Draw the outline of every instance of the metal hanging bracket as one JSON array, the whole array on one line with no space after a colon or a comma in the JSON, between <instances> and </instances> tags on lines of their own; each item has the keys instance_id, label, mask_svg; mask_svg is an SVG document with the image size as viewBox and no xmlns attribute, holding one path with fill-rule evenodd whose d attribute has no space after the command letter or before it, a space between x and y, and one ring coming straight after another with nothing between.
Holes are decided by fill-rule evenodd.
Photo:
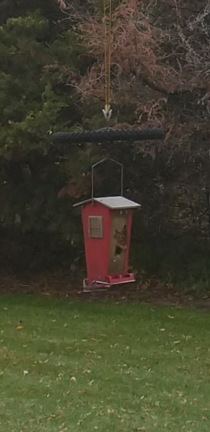
<instances>
[{"instance_id":1,"label":"metal hanging bracket","mask_svg":"<svg viewBox=\"0 0 210 432\"><path fill-rule=\"evenodd\" d=\"M120 193L122 197L123 195L123 179L124 175L123 164L116 160L109 157L106 157L96 163L92 165L91 172L91 196L92 202L93 204L94 196L94 171L96 167L103 163L107 161L110 161L114 163L119 166L120 166Z\"/></svg>"}]
</instances>

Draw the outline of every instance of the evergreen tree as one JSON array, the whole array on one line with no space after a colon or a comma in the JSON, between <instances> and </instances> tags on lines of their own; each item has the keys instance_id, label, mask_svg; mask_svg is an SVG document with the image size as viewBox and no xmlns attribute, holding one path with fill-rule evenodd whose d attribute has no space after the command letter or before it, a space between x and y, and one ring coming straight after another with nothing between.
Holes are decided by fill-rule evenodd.
<instances>
[{"instance_id":1,"label":"evergreen tree","mask_svg":"<svg viewBox=\"0 0 210 432\"><path fill-rule=\"evenodd\" d=\"M83 52L71 24L60 21L61 12L56 3L42 0L30 1L23 0L19 1L9 0L1 3L0 8L1 25L0 30L0 55L1 59L0 82L0 105L1 109L0 130L0 179L1 183L0 194L0 218L3 226L26 232L33 230L37 232L54 232L67 238L72 237L73 226L70 217L71 202L65 199L58 200L58 193L71 175L71 166L75 168L74 157L61 158L61 153L53 151L50 136L52 129L72 128L76 122L80 121L82 115L77 105L77 95L71 86L66 85L67 76L74 76L82 66L83 58L79 55Z\"/></svg>"}]
</instances>

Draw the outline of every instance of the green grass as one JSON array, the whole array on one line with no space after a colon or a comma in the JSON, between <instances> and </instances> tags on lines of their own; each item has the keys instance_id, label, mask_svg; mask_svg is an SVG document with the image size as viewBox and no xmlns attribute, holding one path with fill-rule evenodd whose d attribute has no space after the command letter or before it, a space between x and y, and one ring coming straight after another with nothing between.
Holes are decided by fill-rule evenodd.
<instances>
[{"instance_id":1,"label":"green grass","mask_svg":"<svg viewBox=\"0 0 210 432\"><path fill-rule=\"evenodd\" d=\"M0 432L50 432L105 431L126 432L137 431L160 432L164 431L209 432L210 412L210 317L208 313L186 309L154 308L144 305L128 305L100 304L22 296L0 296ZM16 329L22 320L23 330Z\"/></svg>"}]
</instances>

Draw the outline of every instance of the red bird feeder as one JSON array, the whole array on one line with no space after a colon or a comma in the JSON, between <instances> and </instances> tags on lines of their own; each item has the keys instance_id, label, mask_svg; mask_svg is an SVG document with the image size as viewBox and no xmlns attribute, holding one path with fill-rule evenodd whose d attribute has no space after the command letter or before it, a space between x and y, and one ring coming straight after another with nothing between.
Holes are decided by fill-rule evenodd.
<instances>
[{"instance_id":1,"label":"red bird feeder","mask_svg":"<svg viewBox=\"0 0 210 432\"><path fill-rule=\"evenodd\" d=\"M92 166L92 197L88 200L75 204L74 207L82 206L82 217L84 236L85 249L87 272L87 277L83 282L83 286L84 290L88 291L100 288L106 288L111 286L135 281L134 273L128 273L128 264L133 210L141 205L123 197L123 165L112 159L108 159L121 166L121 196L94 198L93 178L94 168L106 160L106 158Z\"/></svg>"}]
</instances>

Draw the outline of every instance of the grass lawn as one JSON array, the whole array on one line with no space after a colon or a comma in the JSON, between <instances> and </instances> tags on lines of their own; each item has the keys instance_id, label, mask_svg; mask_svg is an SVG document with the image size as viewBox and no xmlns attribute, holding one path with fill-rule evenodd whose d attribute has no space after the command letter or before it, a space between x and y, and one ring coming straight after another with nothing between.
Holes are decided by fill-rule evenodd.
<instances>
[{"instance_id":1,"label":"grass lawn","mask_svg":"<svg viewBox=\"0 0 210 432\"><path fill-rule=\"evenodd\" d=\"M143 431L154 432L171 431L202 432L210 430L210 317L208 313L188 309L154 308L144 305L130 305L100 304L24 296L2 296L0 303L0 432L32 432L97 431L122 432Z\"/></svg>"}]
</instances>

